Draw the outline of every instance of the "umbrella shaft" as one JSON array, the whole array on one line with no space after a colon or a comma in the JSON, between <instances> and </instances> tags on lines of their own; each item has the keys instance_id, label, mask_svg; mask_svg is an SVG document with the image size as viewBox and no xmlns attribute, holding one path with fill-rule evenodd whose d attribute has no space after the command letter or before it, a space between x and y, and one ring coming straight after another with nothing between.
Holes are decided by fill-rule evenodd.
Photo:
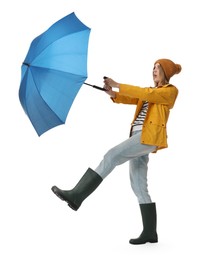
<instances>
[{"instance_id":1,"label":"umbrella shaft","mask_svg":"<svg viewBox=\"0 0 199 260\"><path fill-rule=\"evenodd\" d=\"M84 83L84 84L92 87L102 91L106 91L107 90L103 88L98 86L86 83Z\"/></svg>"}]
</instances>

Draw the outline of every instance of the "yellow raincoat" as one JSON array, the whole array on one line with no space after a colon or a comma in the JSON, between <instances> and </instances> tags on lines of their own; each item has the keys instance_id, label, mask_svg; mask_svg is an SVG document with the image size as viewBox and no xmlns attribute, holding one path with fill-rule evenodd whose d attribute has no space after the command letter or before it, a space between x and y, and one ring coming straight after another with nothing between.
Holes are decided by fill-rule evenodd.
<instances>
[{"instance_id":1,"label":"yellow raincoat","mask_svg":"<svg viewBox=\"0 0 199 260\"><path fill-rule=\"evenodd\" d=\"M155 88L149 87L143 88L136 86L128 85L124 84L120 84L120 90L116 93L116 97L111 99L116 103L131 104L137 105L134 117L132 124L137 117L142 107L144 101L148 101L149 105L145 120L143 126L141 138L141 143L144 144L157 146L157 150L162 149L168 147L167 140L167 131L166 127L171 107L173 107L178 94L178 89L174 86L170 84L165 85Z\"/></svg>"}]
</instances>

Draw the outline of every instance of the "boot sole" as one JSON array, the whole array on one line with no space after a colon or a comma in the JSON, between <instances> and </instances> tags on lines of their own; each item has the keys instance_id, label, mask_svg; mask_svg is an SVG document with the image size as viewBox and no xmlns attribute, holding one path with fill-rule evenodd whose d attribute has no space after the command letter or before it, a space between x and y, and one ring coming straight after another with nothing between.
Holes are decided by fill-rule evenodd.
<instances>
[{"instance_id":1,"label":"boot sole","mask_svg":"<svg viewBox=\"0 0 199 260\"><path fill-rule=\"evenodd\" d=\"M57 192L57 187L55 186L54 185L51 189L55 195L63 201L64 201L69 204L68 205L68 206L75 211L77 211L79 207L78 207L74 204L67 200L63 197L61 196L60 192Z\"/></svg>"},{"instance_id":2,"label":"boot sole","mask_svg":"<svg viewBox=\"0 0 199 260\"><path fill-rule=\"evenodd\" d=\"M137 242L131 241L133 242L129 241L130 244L136 245L140 245L148 243L158 243L158 240L146 240L148 241Z\"/></svg>"}]
</instances>

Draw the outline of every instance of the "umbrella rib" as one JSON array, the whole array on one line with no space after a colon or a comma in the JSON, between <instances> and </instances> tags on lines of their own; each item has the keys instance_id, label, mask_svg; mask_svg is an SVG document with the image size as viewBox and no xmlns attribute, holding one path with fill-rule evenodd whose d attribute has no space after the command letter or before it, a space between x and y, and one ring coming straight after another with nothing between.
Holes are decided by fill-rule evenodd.
<instances>
[{"instance_id":1,"label":"umbrella rib","mask_svg":"<svg viewBox=\"0 0 199 260\"><path fill-rule=\"evenodd\" d=\"M23 65L25 65L29 67L30 68L31 67L44 69L51 70L57 72L63 72L71 75L75 75L85 77L85 75L77 74L72 73L64 71L65 70L51 68L49 67L38 66L37 64L37 66L33 65L23 62Z\"/></svg>"}]
</instances>

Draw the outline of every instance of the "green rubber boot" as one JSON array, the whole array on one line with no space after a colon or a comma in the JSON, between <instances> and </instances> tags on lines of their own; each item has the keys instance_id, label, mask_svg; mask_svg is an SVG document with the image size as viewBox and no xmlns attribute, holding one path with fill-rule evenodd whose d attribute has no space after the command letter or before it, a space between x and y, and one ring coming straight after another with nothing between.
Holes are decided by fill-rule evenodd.
<instances>
[{"instance_id":1,"label":"green rubber boot","mask_svg":"<svg viewBox=\"0 0 199 260\"><path fill-rule=\"evenodd\" d=\"M62 190L55 186L52 187L52 191L61 199L67 202L70 207L74 210L77 211L78 209L81 205L84 200L97 188L102 181L103 179L94 171L90 168L88 168L88 169L77 184L72 190Z\"/></svg>"},{"instance_id":2,"label":"green rubber boot","mask_svg":"<svg viewBox=\"0 0 199 260\"><path fill-rule=\"evenodd\" d=\"M158 242L158 238L156 230L157 220L156 211L156 207L155 203L150 203L148 204L140 204L140 208L142 217L143 226L143 230L141 234L138 238L134 239L130 239L129 243L134 245L143 244L148 243L146 242L154 243Z\"/></svg>"}]
</instances>

